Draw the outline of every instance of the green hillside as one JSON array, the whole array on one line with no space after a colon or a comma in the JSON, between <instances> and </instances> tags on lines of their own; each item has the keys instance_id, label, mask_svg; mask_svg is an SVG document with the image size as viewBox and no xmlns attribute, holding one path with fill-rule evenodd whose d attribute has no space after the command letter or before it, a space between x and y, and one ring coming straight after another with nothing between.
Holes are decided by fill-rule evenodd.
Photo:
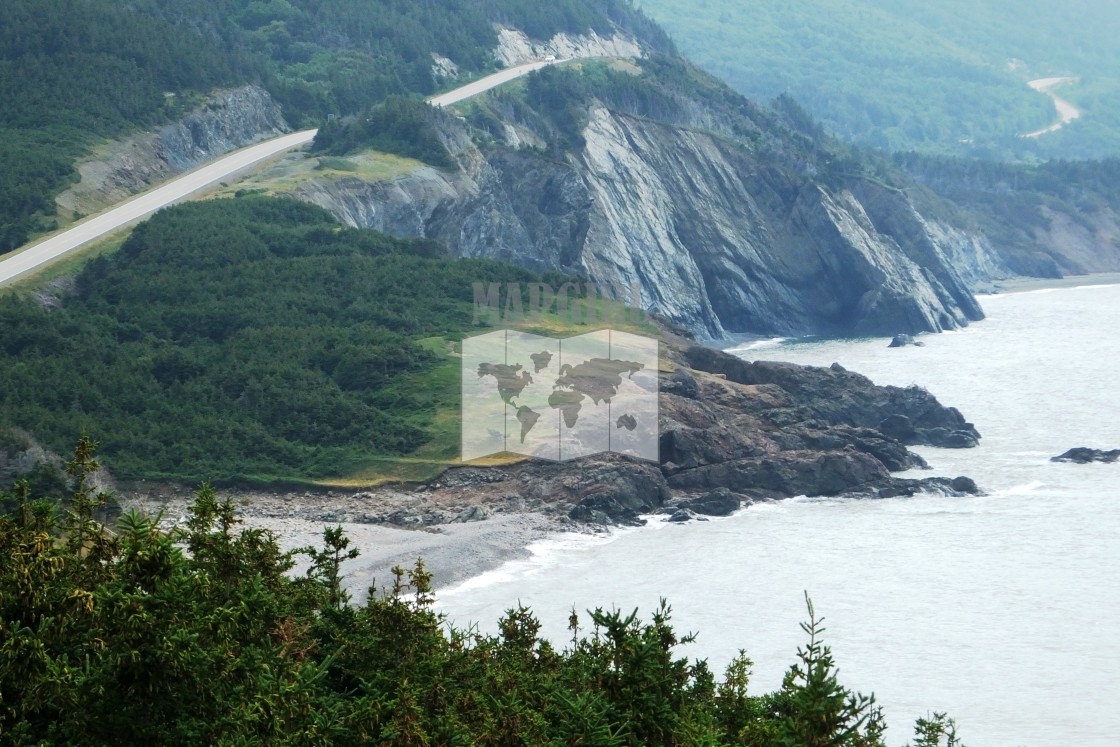
<instances>
[{"instance_id":1,"label":"green hillside","mask_svg":"<svg viewBox=\"0 0 1120 747\"><path fill-rule=\"evenodd\" d=\"M434 242L396 240L368 231L342 229L326 211L290 200L248 197L184 205L164 212L138 228L117 253L91 261L77 277L75 291L56 309L43 308L31 294L8 294L0 299L0 425L24 428L53 448L65 452L82 431L101 442L107 464L121 475L189 480L240 477L317 478L350 474L369 466L373 459L410 453L432 440L431 427L440 407L456 407L457 375L448 386L430 386L449 376L446 337L460 336L473 322L472 283L533 280L530 273L489 261L448 259Z\"/></svg>"},{"instance_id":2,"label":"green hillside","mask_svg":"<svg viewBox=\"0 0 1120 747\"><path fill-rule=\"evenodd\" d=\"M911 149L1004 158L1053 157L1097 157L1120 153L1120 26L1120 9L1107 0L1066 3L954 0L932 3L907 0L812 0L796 3L762 0L748 3L729 0L643 0L642 8L669 30L683 52L748 95L766 99L785 93L792 95L840 137L863 144L895 150ZM1079 84L1062 88L1062 94L1085 109L1085 117L1064 130L1032 142L1017 136L1049 124L1056 118L1051 100L1027 87L1027 80L1060 75L1078 76Z\"/></svg>"},{"instance_id":3,"label":"green hillside","mask_svg":"<svg viewBox=\"0 0 1120 747\"><path fill-rule=\"evenodd\" d=\"M623 0L562 0L541 4L502 0L467 3L444 0L412 3L378 0L136 0L125 4L103 0L6 0L0 4L0 212L0 254L23 243L31 233L53 228L52 196L76 175L71 164L99 140L161 123L191 107L215 87L252 83L263 85L281 104L292 125L318 125L330 114L353 114L394 94L431 94L442 84L432 75L432 52L451 58L466 76L492 69L497 38L495 22L516 27L543 39L559 32L609 32L617 24L656 46L669 47L664 34Z\"/></svg>"}]
</instances>

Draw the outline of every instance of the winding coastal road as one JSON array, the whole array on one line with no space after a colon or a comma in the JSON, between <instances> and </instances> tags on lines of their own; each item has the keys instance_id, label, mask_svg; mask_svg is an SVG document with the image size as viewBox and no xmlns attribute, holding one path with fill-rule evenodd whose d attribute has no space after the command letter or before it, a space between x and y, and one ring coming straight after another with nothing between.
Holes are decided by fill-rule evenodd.
<instances>
[{"instance_id":1,"label":"winding coastal road","mask_svg":"<svg viewBox=\"0 0 1120 747\"><path fill-rule=\"evenodd\" d=\"M1054 103L1059 117L1059 121L1048 127L1024 135L1021 137L1034 139L1046 134L1058 131L1071 122L1081 117L1082 112L1074 105L1054 94L1052 89L1064 83L1074 82L1078 79L1071 77L1052 77L1031 81L1027 84L1033 89L1050 96Z\"/></svg>"},{"instance_id":2,"label":"winding coastal road","mask_svg":"<svg viewBox=\"0 0 1120 747\"><path fill-rule=\"evenodd\" d=\"M308 144L314 139L317 130L312 129L284 135L232 152L81 222L67 230L26 246L0 260L0 285L8 283L115 231L144 219L162 208L187 198L221 182L243 174L271 158ZM430 98L427 103L437 107L448 106L478 95L533 71L563 61L539 61L508 68L449 92Z\"/></svg>"}]
</instances>

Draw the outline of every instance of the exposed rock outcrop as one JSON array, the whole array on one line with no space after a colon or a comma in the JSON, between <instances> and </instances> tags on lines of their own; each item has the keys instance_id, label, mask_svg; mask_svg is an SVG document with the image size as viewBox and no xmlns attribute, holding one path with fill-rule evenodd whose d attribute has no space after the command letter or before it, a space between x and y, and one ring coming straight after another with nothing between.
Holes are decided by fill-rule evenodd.
<instances>
[{"instance_id":1,"label":"exposed rock outcrop","mask_svg":"<svg viewBox=\"0 0 1120 747\"><path fill-rule=\"evenodd\" d=\"M893 337L888 347L895 348L910 346L915 346L920 347L925 346L923 342L916 340L912 335L900 334Z\"/></svg>"},{"instance_id":2,"label":"exposed rock outcrop","mask_svg":"<svg viewBox=\"0 0 1120 747\"><path fill-rule=\"evenodd\" d=\"M1069 450L1061 455L1052 458L1051 461L1058 462L1066 462L1084 464L1095 462L1110 463L1120 460L1120 449L1110 450L1109 451L1084 447L1077 447Z\"/></svg>"},{"instance_id":3,"label":"exposed rock outcrop","mask_svg":"<svg viewBox=\"0 0 1120 747\"><path fill-rule=\"evenodd\" d=\"M913 333L958 328L984 315L949 258L961 254L960 237L928 225L900 193L862 180L831 186L760 156L749 144L728 135L727 115L707 109L702 102L688 101L666 122L595 103L589 108L579 147L560 156L548 149L552 135L541 122L496 103L487 133L447 115L440 128L446 146L458 159L460 171L449 173L426 167L390 181L370 184L355 178L307 183L296 188L297 196L327 208L349 225L440 240L460 256L496 258L536 269L578 273L598 282L627 287L641 285L644 307L706 339L732 332L833 335Z\"/></svg>"},{"instance_id":4,"label":"exposed rock outcrop","mask_svg":"<svg viewBox=\"0 0 1120 747\"><path fill-rule=\"evenodd\" d=\"M56 202L61 210L88 214L121 201L156 184L233 150L290 131L278 105L265 90L255 85L214 93L207 102L179 120L153 133L146 133L102 146L98 151L105 154L79 164L80 181L58 197Z\"/></svg>"},{"instance_id":5,"label":"exposed rock outcrop","mask_svg":"<svg viewBox=\"0 0 1120 747\"><path fill-rule=\"evenodd\" d=\"M876 386L864 377L844 371L787 364L749 363L712 349L674 346L668 351L676 369L661 375L660 416L660 463L639 462L616 454L601 454L566 464L536 461L492 469L469 467L453 469L416 493L423 505L413 501L408 510L417 522L442 512L446 521L467 521L475 515L463 508L464 501L497 513L513 506L551 513L592 525L637 524L643 515L666 512L681 522L705 516L725 516L751 503L803 495L883 497L907 496L926 491L955 497L979 492L969 478L899 479L890 473L927 465L902 442L876 426L880 423L909 424L901 430L910 443L942 444L948 434L957 434L951 445L974 444L979 435L954 409L944 407L923 390Z\"/></svg>"},{"instance_id":6,"label":"exposed rock outcrop","mask_svg":"<svg viewBox=\"0 0 1120 747\"><path fill-rule=\"evenodd\" d=\"M739 495L726 488L717 488L707 494L681 502L679 507L700 515L709 516L727 516L738 510L742 504L742 500Z\"/></svg>"},{"instance_id":7,"label":"exposed rock outcrop","mask_svg":"<svg viewBox=\"0 0 1120 747\"><path fill-rule=\"evenodd\" d=\"M449 524L469 523L510 513L532 512L549 516L561 526L570 522L589 526L638 525L646 515L662 514L684 522L729 515L743 506L802 495L879 499L929 493L957 497L978 494L979 488L969 477L911 479L894 476L890 473L927 466L923 459L906 448L906 443L941 444L953 433L952 446L974 445L980 435L952 408L945 407L924 390L876 386L864 377L838 367L818 368L789 364L747 363L722 352L696 347L669 334L663 349L659 410L660 460L656 463L605 453L565 463L536 460L494 467L459 466L424 484L388 486L357 492L331 490L293 495L246 495L259 516L327 522L378 524L422 530ZM134 497L144 502L160 503L150 485L142 485ZM885 432L894 428L904 439Z\"/></svg>"},{"instance_id":8,"label":"exposed rock outcrop","mask_svg":"<svg viewBox=\"0 0 1120 747\"><path fill-rule=\"evenodd\" d=\"M75 483L66 473L66 461L60 455L45 448L27 433L18 429L0 428L0 492L6 491L20 480L28 480L34 498L60 499L64 504L69 503ZM86 476L86 485L96 493L107 493L111 498L94 515L101 521L113 521L121 510L114 496L116 483L106 469L100 468Z\"/></svg>"},{"instance_id":9,"label":"exposed rock outcrop","mask_svg":"<svg viewBox=\"0 0 1120 747\"><path fill-rule=\"evenodd\" d=\"M533 40L520 30L501 27L498 30L499 44L493 55L502 66L509 67L553 57L559 60L579 58L604 57L640 57L645 53L641 44L631 36L620 34L604 37L593 31L585 35L557 34L547 41Z\"/></svg>"}]
</instances>

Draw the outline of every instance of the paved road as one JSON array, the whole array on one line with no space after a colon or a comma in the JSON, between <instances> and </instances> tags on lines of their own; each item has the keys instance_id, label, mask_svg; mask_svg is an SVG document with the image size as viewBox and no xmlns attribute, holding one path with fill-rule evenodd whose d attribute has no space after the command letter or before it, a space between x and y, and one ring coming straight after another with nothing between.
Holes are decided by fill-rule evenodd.
<instances>
[{"instance_id":1,"label":"paved road","mask_svg":"<svg viewBox=\"0 0 1120 747\"><path fill-rule=\"evenodd\" d=\"M1058 131L1066 125L1080 117L1082 113L1077 107L1053 93L1052 89L1064 83L1077 81L1077 78L1069 77L1054 77L1030 81L1028 85L1035 90L1046 94L1052 98L1060 120L1051 126L1023 135L1024 138L1037 138L1046 134Z\"/></svg>"},{"instance_id":2,"label":"paved road","mask_svg":"<svg viewBox=\"0 0 1120 747\"><path fill-rule=\"evenodd\" d=\"M311 142L318 130L307 130L278 137L231 153L84 221L61 233L33 244L0 261L0 286L121 228L142 220L162 208L180 201L213 185L241 174L273 157ZM553 63L549 62L535 62L503 70L453 91L428 99L433 106L447 106L474 96Z\"/></svg>"},{"instance_id":3,"label":"paved road","mask_svg":"<svg viewBox=\"0 0 1120 747\"><path fill-rule=\"evenodd\" d=\"M534 62L514 67L511 67L450 92L428 99L431 105L439 107L448 106L477 95L528 73L555 63L549 62Z\"/></svg>"}]
</instances>

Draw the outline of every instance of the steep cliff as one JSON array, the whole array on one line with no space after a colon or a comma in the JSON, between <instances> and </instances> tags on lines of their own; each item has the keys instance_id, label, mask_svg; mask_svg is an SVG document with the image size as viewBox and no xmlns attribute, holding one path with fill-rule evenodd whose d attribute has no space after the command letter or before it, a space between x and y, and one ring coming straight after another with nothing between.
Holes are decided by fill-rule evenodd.
<instances>
[{"instance_id":1,"label":"steep cliff","mask_svg":"<svg viewBox=\"0 0 1120 747\"><path fill-rule=\"evenodd\" d=\"M404 235L437 238L461 256L499 258L534 268L577 272L603 284L641 285L644 306L703 338L733 332L764 334L883 334L954 329L983 316L953 260L968 246L956 235L927 223L900 192L861 178L829 174L823 155L776 116L757 108L677 61L587 64L580 70L551 70L530 80L521 93L502 93L461 109L462 116L437 117L443 140L460 165L454 173L424 167L389 181L370 183L354 178L315 181L297 187L298 196L327 208L349 224Z\"/></svg>"}]
</instances>

